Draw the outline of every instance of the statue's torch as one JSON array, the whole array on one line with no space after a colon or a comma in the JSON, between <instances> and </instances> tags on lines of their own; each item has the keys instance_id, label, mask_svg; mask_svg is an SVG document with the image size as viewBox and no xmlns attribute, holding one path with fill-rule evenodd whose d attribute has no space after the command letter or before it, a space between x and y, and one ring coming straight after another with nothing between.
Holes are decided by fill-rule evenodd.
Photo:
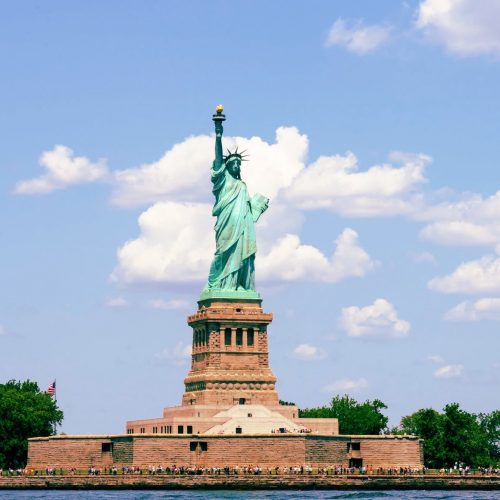
<instances>
[{"instance_id":1,"label":"statue's torch","mask_svg":"<svg viewBox=\"0 0 500 500\"><path fill-rule=\"evenodd\" d=\"M216 113L212 115L214 116L212 118L215 124L216 132L218 128L222 126L222 122L226 120L225 116L223 113L224 109L222 105L220 103L216 108Z\"/></svg>"}]
</instances>

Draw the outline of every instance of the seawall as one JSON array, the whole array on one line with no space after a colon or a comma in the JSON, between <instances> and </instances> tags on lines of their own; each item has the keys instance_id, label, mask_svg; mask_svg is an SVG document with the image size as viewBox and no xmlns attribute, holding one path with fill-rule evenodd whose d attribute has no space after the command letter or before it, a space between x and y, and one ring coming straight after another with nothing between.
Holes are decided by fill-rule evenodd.
<instances>
[{"instance_id":1,"label":"seawall","mask_svg":"<svg viewBox=\"0 0 500 500\"><path fill-rule=\"evenodd\" d=\"M418 469L423 466L422 440L413 436L392 436L386 435L360 436L291 434L233 435L167 435L151 434L74 436L62 435L28 439L28 469L43 469L47 467L69 469L87 469L93 466L98 468L132 466L146 467L156 464L174 464L190 467L232 467L258 463L262 467L268 467L310 464L313 468L330 466L334 464L359 467L363 465L371 469L408 467Z\"/></svg>"},{"instance_id":2,"label":"seawall","mask_svg":"<svg viewBox=\"0 0 500 500\"><path fill-rule=\"evenodd\" d=\"M500 490L500 476L454 476L432 475L406 475L402 476L356 475L331 476L325 475L261 475L257 476L247 475L205 475L174 476L162 475L127 475L109 476L105 475L23 476L0 477L0 489L198 489L231 489L242 490L265 489L296 489L300 490L313 489L355 489L378 490L394 489L409 490L417 489L448 490Z\"/></svg>"}]
</instances>

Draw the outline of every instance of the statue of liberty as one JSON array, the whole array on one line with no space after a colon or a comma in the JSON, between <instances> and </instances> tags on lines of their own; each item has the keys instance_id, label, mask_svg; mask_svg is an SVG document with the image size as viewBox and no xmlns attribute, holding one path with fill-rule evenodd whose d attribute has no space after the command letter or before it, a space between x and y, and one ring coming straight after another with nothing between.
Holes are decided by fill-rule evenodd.
<instances>
[{"instance_id":1,"label":"statue of liberty","mask_svg":"<svg viewBox=\"0 0 500 500\"><path fill-rule=\"evenodd\" d=\"M269 200L260 194L250 198L246 185L241 179L240 170L242 161L245 161L243 152L238 152L238 147L234 152L228 151L227 155L223 156L222 140L223 128L222 123L225 119L222 106L218 105L213 119L215 124L215 159L212 164L211 177L215 199L212 213L217 219L215 226L216 249L210 270L207 284L202 294L202 299L211 296L246 297L258 297L255 291L254 265L256 250L256 240L254 224L263 212L267 209Z\"/></svg>"}]
</instances>

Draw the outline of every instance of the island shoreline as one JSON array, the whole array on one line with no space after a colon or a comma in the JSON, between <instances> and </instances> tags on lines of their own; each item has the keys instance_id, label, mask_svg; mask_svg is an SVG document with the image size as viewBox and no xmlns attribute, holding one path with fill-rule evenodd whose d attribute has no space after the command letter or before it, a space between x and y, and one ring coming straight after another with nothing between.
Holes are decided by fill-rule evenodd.
<instances>
[{"instance_id":1,"label":"island shoreline","mask_svg":"<svg viewBox=\"0 0 500 500\"><path fill-rule=\"evenodd\" d=\"M235 476L217 475L186 475L182 476L168 475L121 475L117 476L97 475L64 475L60 476L9 476L0 478L0 490L43 490L47 489L78 490L204 490L405 490L500 490L500 476L479 476L407 475L403 476L357 475L336 476L324 475L293 475L287 476L279 475Z\"/></svg>"}]
</instances>

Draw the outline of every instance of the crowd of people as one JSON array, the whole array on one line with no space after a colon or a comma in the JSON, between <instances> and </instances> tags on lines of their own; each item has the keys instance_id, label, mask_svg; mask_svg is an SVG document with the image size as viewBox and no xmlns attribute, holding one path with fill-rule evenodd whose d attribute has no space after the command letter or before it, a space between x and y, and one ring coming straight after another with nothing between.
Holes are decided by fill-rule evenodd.
<instances>
[{"instance_id":1,"label":"crowd of people","mask_svg":"<svg viewBox=\"0 0 500 500\"><path fill-rule=\"evenodd\" d=\"M491 475L500 475L500 468L490 467L480 467L476 470L468 466L463 466L461 463L460 465L448 468L441 468L439 471L440 474L445 475L455 474L456 475L463 475L463 476L472 474Z\"/></svg>"},{"instance_id":2,"label":"crowd of people","mask_svg":"<svg viewBox=\"0 0 500 500\"><path fill-rule=\"evenodd\" d=\"M273 429L271 430L271 434L289 433L300 434L308 434L312 432L312 430L307 428L302 428L304 427L291 429L281 427L283 428L279 428Z\"/></svg>"},{"instance_id":3,"label":"crowd of people","mask_svg":"<svg viewBox=\"0 0 500 500\"><path fill-rule=\"evenodd\" d=\"M314 468L310 465L263 467L256 465L213 467L196 467L172 465L173 466L151 465L147 467L131 466L124 466L120 468L113 466L101 468L92 466L85 470L78 470L74 468L67 469L51 467L47 467L41 470L37 469L16 469L0 470L0 476L25 476L29 475L42 476L86 474L94 476L101 475L127 475L131 474L146 475L260 475L310 475L314 474L323 475L351 475L355 474L368 475L408 475L433 474L437 472L442 475L500 475L500 468L493 467L473 469L467 466L457 466L436 471L425 468L405 467L393 468L351 467L338 464L325 467Z\"/></svg>"}]
</instances>

